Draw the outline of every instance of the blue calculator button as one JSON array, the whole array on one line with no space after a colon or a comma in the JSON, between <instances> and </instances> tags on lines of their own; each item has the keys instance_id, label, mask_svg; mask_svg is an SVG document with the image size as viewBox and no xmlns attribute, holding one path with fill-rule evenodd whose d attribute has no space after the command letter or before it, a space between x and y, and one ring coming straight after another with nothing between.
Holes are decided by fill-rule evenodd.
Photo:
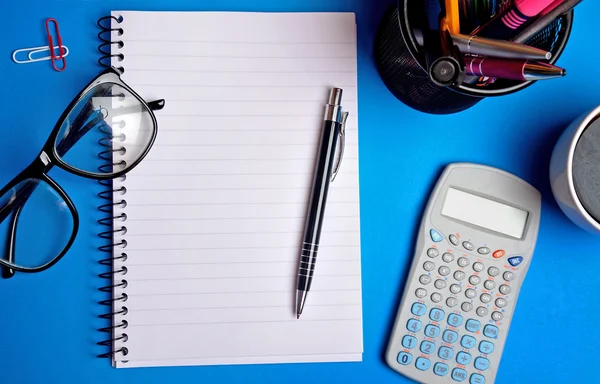
<instances>
[{"instance_id":1,"label":"blue calculator button","mask_svg":"<svg viewBox=\"0 0 600 384\"><path fill-rule=\"evenodd\" d=\"M440 309L434 308L430 311L430 315L429 316L431 320L438 322L444 319L445 315L444 311Z\"/></svg>"},{"instance_id":2,"label":"blue calculator button","mask_svg":"<svg viewBox=\"0 0 600 384\"><path fill-rule=\"evenodd\" d=\"M397 361L399 364L406 365L410 364L413 358L411 354L403 351L398 354Z\"/></svg>"},{"instance_id":3,"label":"blue calculator button","mask_svg":"<svg viewBox=\"0 0 600 384\"><path fill-rule=\"evenodd\" d=\"M466 349L469 349L475 346L476 342L476 340L475 338L471 336L466 335L462 337L461 342L461 346Z\"/></svg>"},{"instance_id":4,"label":"blue calculator button","mask_svg":"<svg viewBox=\"0 0 600 384\"><path fill-rule=\"evenodd\" d=\"M477 370L481 370L482 371L488 369L490 364L488 359L481 357L477 357L474 362L474 366Z\"/></svg>"},{"instance_id":5,"label":"blue calculator button","mask_svg":"<svg viewBox=\"0 0 600 384\"><path fill-rule=\"evenodd\" d=\"M420 348L421 352L428 355L432 353L435 349L435 345L433 342L427 341L423 341L421 344Z\"/></svg>"},{"instance_id":6,"label":"blue calculator button","mask_svg":"<svg viewBox=\"0 0 600 384\"><path fill-rule=\"evenodd\" d=\"M456 359L457 363L465 366L469 364L471 362L472 358L470 354L462 351L457 354Z\"/></svg>"},{"instance_id":7,"label":"blue calculator button","mask_svg":"<svg viewBox=\"0 0 600 384\"><path fill-rule=\"evenodd\" d=\"M424 332L426 336L432 338L436 338L440 333L440 328L436 326L432 325L427 325Z\"/></svg>"},{"instance_id":8,"label":"blue calculator button","mask_svg":"<svg viewBox=\"0 0 600 384\"><path fill-rule=\"evenodd\" d=\"M418 332L422 327L422 323L418 320L413 319L409 319L407 323L407 329L412 332Z\"/></svg>"},{"instance_id":9,"label":"blue calculator button","mask_svg":"<svg viewBox=\"0 0 600 384\"><path fill-rule=\"evenodd\" d=\"M479 374L474 373L474 374L471 375L469 383L472 384L485 384L485 377Z\"/></svg>"},{"instance_id":10,"label":"blue calculator button","mask_svg":"<svg viewBox=\"0 0 600 384\"><path fill-rule=\"evenodd\" d=\"M436 375L440 376L444 376L448 373L449 369L448 365L439 362L434 365L434 369L433 370Z\"/></svg>"},{"instance_id":11,"label":"blue calculator button","mask_svg":"<svg viewBox=\"0 0 600 384\"><path fill-rule=\"evenodd\" d=\"M463 320L462 316L461 316L457 314L453 313L449 315L447 320L448 324L454 327L460 326L462 324Z\"/></svg>"},{"instance_id":12,"label":"blue calculator button","mask_svg":"<svg viewBox=\"0 0 600 384\"><path fill-rule=\"evenodd\" d=\"M439 242L443 240L443 236L436 230L435 229L431 229L430 232L430 236L433 242Z\"/></svg>"},{"instance_id":13,"label":"blue calculator button","mask_svg":"<svg viewBox=\"0 0 600 384\"><path fill-rule=\"evenodd\" d=\"M427 308L424 304L420 303L414 303L411 308L411 310L412 314L416 316L420 316L426 313Z\"/></svg>"},{"instance_id":14,"label":"blue calculator button","mask_svg":"<svg viewBox=\"0 0 600 384\"><path fill-rule=\"evenodd\" d=\"M447 360L452 358L454 354L454 351L450 348L445 346L441 346L438 352L438 356L442 359Z\"/></svg>"},{"instance_id":15,"label":"blue calculator button","mask_svg":"<svg viewBox=\"0 0 600 384\"><path fill-rule=\"evenodd\" d=\"M424 371L430 368L431 363L429 359L421 357L420 357L418 358L417 359L415 365L418 369Z\"/></svg>"},{"instance_id":16,"label":"blue calculator button","mask_svg":"<svg viewBox=\"0 0 600 384\"><path fill-rule=\"evenodd\" d=\"M464 381L467 377L467 372L464 370L459 368L455 368L454 370L453 368L452 374L451 376L453 380L460 382Z\"/></svg>"},{"instance_id":17,"label":"blue calculator button","mask_svg":"<svg viewBox=\"0 0 600 384\"><path fill-rule=\"evenodd\" d=\"M511 266L515 267L519 265L523 261L523 257L519 256L514 256L516 257L510 257L508 260L508 261L511 265Z\"/></svg>"},{"instance_id":18,"label":"blue calculator button","mask_svg":"<svg viewBox=\"0 0 600 384\"><path fill-rule=\"evenodd\" d=\"M448 343L454 343L458 338L458 336L457 332L449 330L446 330L443 334L443 340Z\"/></svg>"},{"instance_id":19,"label":"blue calculator button","mask_svg":"<svg viewBox=\"0 0 600 384\"><path fill-rule=\"evenodd\" d=\"M493 325L489 325L489 324L484 327L483 332L484 335L489 338L496 339L498 336L498 332L499 332L497 327Z\"/></svg>"},{"instance_id":20,"label":"blue calculator button","mask_svg":"<svg viewBox=\"0 0 600 384\"><path fill-rule=\"evenodd\" d=\"M467 321L465 327L470 332L476 332L480 329L481 325L481 324L478 320L470 319L468 320Z\"/></svg>"},{"instance_id":21,"label":"blue calculator button","mask_svg":"<svg viewBox=\"0 0 600 384\"><path fill-rule=\"evenodd\" d=\"M406 348L411 349L416 345L417 341L417 339L416 338L412 336L407 335L403 337L402 342L402 346Z\"/></svg>"},{"instance_id":22,"label":"blue calculator button","mask_svg":"<svg viewBox=\"0 0 600 384\"><path fill-rule=\"evenodd\" d=\"M494 349L494 344L488 341L481 341L479 345L479 350L481 353L488 354L492 353Z\"/></svg>"}]
</instances>

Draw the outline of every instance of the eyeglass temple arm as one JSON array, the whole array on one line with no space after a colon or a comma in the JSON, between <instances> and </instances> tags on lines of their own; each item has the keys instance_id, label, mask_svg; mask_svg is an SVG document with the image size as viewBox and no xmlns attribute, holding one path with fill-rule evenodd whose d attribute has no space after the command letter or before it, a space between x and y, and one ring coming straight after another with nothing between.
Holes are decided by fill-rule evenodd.
<instances>
[{"instance_id":1,"label":"eyeglass temple arm","mask_svg":"<svg viewBox=\"0 0 600 384\"><path fill-rule=\"evenodd\" d=\"M9 230L9 236L5 253L5 260L12 264L15 264L15 254L16 234L16 230L18 219L20 215L23 205L19 205L13 212L11 219ZM4 267L2 270L2 277L6 279L14 277L15 272L12 268Z\"/></svg>"}]
</instances>

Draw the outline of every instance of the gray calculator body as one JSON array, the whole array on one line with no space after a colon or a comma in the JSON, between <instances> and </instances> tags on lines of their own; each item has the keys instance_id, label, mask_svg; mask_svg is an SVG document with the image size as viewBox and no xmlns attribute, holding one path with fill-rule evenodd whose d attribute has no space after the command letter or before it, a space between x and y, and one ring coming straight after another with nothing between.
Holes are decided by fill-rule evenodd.
<instances>
[{"instance_id":1,"label":"gray calculator body","mask_svg":"<svg viewBox=\"0 0 600 384\"><path fill-rule=\"evenodd\" d=\"M420 383L450 383L489 384L494 382L518 295L533 254L539 227L541 208L541 197L536 189L516 176L491 167L465 163L448 165L441 176L431 196L422 220L413 261L386 354L389 367Z\"/></svg>"}]
</instances>

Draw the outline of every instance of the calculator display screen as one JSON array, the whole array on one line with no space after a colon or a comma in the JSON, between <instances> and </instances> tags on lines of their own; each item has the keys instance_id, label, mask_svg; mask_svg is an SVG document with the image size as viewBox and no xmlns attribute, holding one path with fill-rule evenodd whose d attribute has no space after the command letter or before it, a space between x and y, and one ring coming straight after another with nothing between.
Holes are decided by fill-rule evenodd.
<instances>
[{"instance_id":1,"label":"calculator display screen","mask_svg":"<svg viewBox=\"0 0 600 384\"><path fill-rule=\"evenodd\" d=\"M475 225L481 227L501 233L514 238L522 239L528 216L528 212L520 209L453 188L449 188L442 209L442 215Z\"/></svg>"}]
</instances>

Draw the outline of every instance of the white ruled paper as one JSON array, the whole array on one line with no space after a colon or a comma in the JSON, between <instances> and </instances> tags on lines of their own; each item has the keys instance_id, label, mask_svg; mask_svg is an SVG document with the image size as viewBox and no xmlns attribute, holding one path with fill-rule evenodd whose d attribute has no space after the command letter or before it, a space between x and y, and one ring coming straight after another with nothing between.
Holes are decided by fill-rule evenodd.
<instances>
[{"instance_id":1,"label":"white ruled paper","mask_svg":"<svg viewBox=\"0 0 600 384\"><path fill-rule=\"evenodd\" d=\"M358 159L356 25L354 13L304 13L112 12L124 20L112 28L123 28L123 35L112 38L123 41L123 62L115 58L112 65L125 67L122 79L146 100L166 99L165 109L156 112L159 128L157 139L147 158L114 187L126 187L126 194L115 193L115 201L125 198L128 206L115 208L115 216L125 212L127 233L114 241L126 240L127 261L116 261L115 270L127 266L127 288L115 288L115 297L126 292L128 314L115 316L115 325L126 319L128 340L115 343L115 351L126 346L128 355L116 354L115 367L346 361L362 360L362 326ZM350 114L346 128L346 147L340 173L331 186L313 283L302 318L295 319L295 284L302 235L327 96L331 87L344 88L343 106Z\"/></svg>"}]
</instances>

